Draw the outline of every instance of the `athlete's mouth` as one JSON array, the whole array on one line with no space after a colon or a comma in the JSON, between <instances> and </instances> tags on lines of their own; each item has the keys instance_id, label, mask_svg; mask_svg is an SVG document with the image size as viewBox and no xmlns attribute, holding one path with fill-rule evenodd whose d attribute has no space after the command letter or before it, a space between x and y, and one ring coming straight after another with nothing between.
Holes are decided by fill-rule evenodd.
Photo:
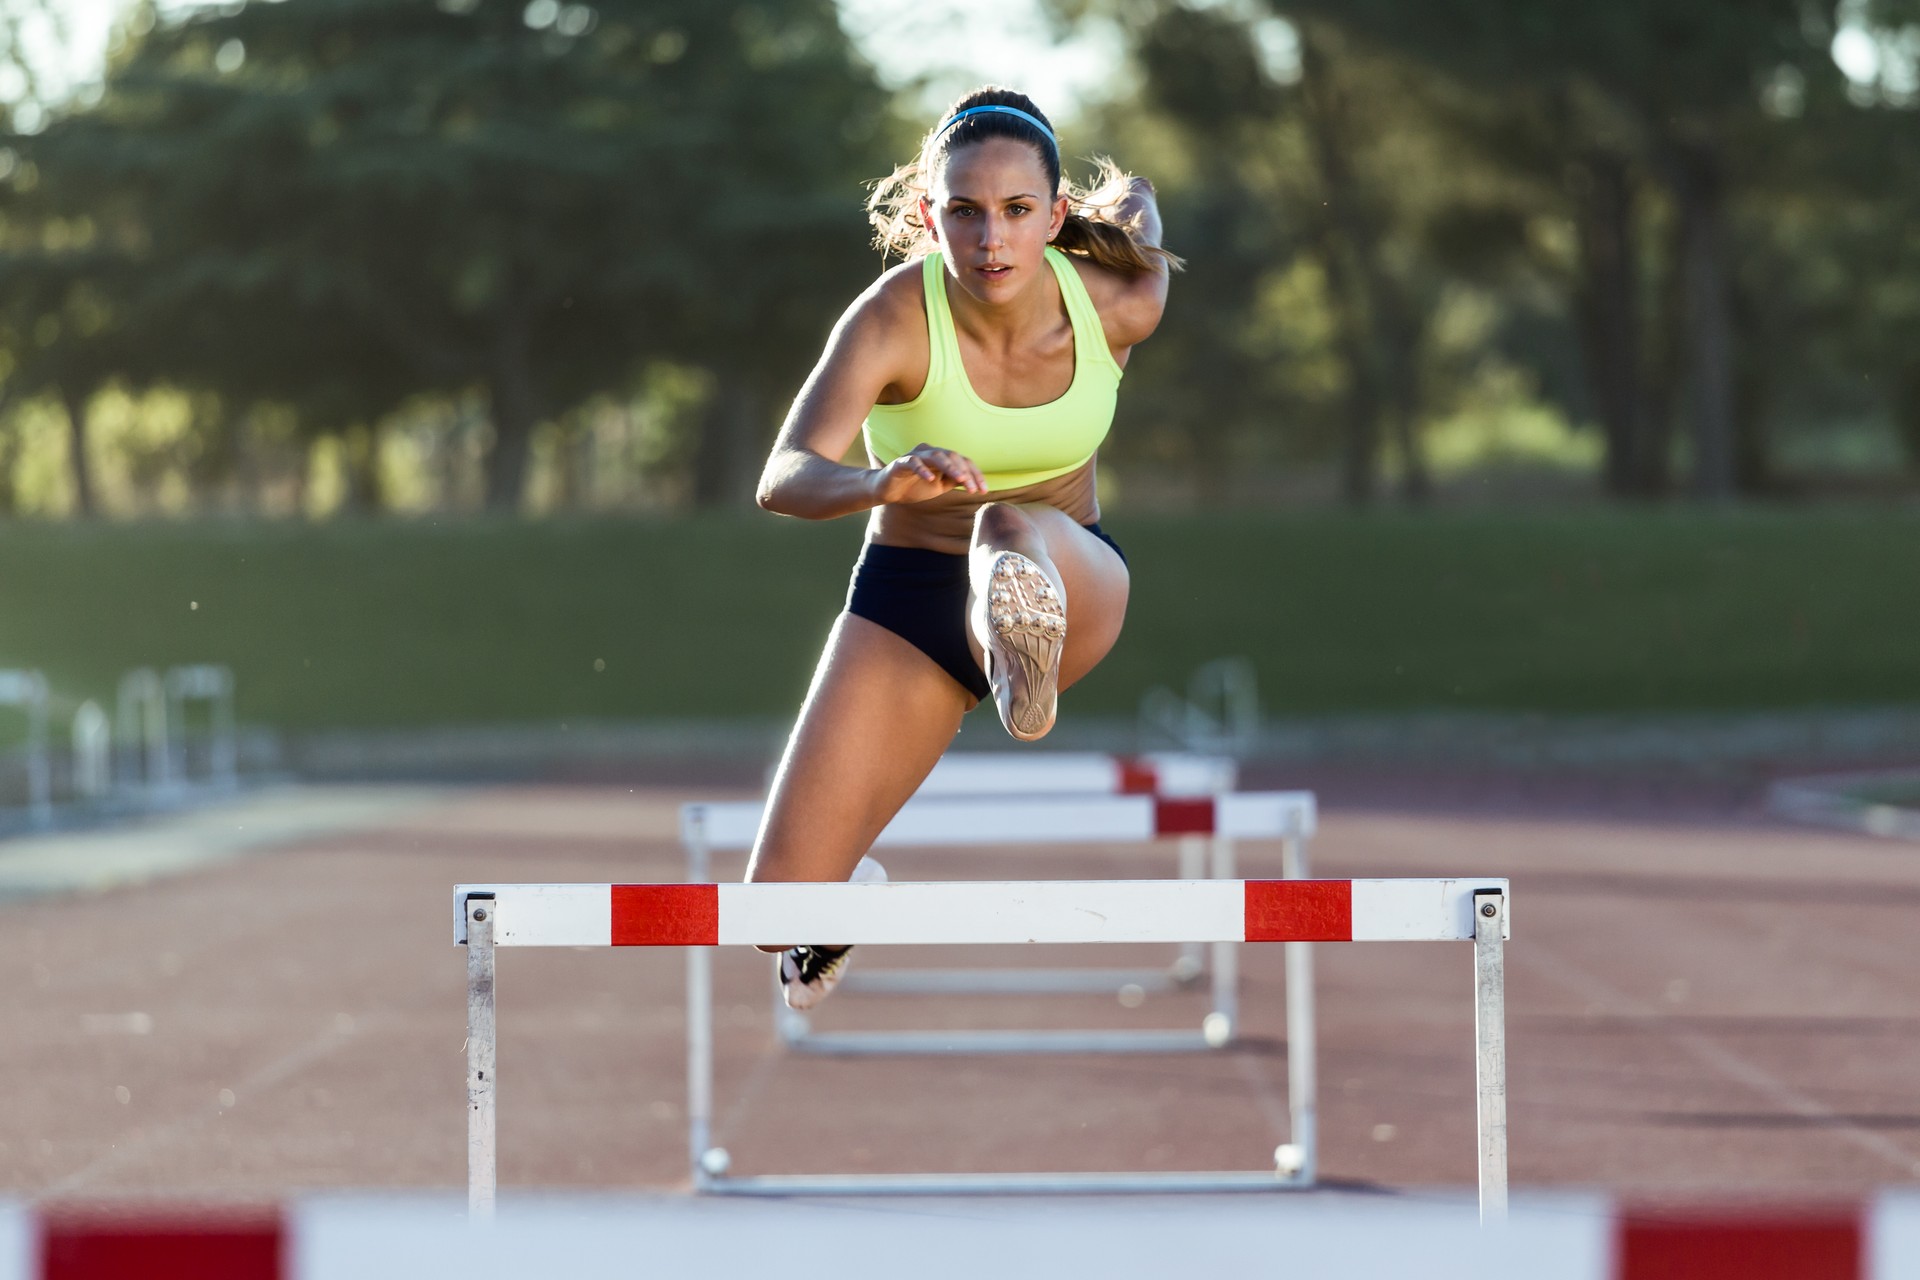
<instances>
[{"instance_id":1,"label":"athlete's mouth","mask_svg":"<svg viewBox=\"0 0 1920 1280\"><path fill-rule=\"evenodd\" d=\"M1003 278L1012 269L1011 264L991 262L980 266L976 269L991 279Z\"/></svg>"}]
</instances>

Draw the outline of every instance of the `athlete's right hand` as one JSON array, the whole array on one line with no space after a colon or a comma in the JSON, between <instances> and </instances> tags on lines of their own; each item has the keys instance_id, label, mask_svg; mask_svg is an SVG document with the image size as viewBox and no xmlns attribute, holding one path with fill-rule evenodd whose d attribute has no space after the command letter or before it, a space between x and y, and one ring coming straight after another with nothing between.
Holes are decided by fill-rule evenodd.
<instances>
[{"instance_id":1,"label":"athlete's right hand","mask_svg":"<svg viewBox=\"0 0 1920 1280\"><path fill-rule=\"evenodd\" d=\"M988 491L983 475L970 459L956 452L923 443L873 473L873 482L880 504L909 504L929 500L956 489L983 495Z\"/></svg>"}]
</instances>

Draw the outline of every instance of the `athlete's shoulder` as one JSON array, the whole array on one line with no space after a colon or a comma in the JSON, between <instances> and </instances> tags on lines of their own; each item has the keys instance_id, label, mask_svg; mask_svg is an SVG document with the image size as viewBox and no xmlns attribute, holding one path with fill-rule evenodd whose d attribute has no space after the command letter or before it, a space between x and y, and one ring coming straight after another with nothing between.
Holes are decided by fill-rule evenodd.
<instances>
[{"instance_id":1,"label":"athlete's shoulder","mask_svg":"<svg viewBox=\"0 0 1920 1280\"><path fill-rule=\"evenodd\" d=\"M842 318L841 328L857 332L865 340L883 339L902 331L910 335L917 330L924 333L926 318L921 258L893 266L881 274L853 301Z\"/></svg>"}]
</instances>

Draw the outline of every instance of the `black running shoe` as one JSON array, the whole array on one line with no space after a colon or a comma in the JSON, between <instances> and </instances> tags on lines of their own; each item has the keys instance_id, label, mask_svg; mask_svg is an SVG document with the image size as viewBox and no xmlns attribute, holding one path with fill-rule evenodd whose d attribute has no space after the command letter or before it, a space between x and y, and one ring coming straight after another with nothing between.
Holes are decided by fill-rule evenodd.
<instances>
[{"instance_id":1,"label":"black running shoe","mask_svg":"<svg viewBox=\"0 0 1920 1280\"><path fill-rule=\"evenodd\" d=\"M825 998L839 981L849 962L851 947L800 946L789 949L779 957L778 972L784 1000L788 1007L798 1011L808 1010Z\"/></svg>"}]
</instances>

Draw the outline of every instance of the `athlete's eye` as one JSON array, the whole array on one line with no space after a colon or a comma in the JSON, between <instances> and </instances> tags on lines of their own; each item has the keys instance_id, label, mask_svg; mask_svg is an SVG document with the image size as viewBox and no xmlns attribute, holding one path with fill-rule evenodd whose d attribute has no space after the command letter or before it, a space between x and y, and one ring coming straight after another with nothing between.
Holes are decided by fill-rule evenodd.
<instances>
[{"instance_id":1,"label":"athlete's eye","mask_svg":"<svg viewBox=\"0 0 1920 1280\"><path fill-rule=\"evenodd\" d=\"M1009 207L1009 214L1018 215L1030 212L1030 206L1016 204Z\"/></svg>"},{"instance_id":2,"label":"athlete's eye","mask_svg":"<svg viewBox=\"0 0 1920 1280\"><path fill-rule=\"evenodd\" d=\"M974 211L971 206L955 206L949 210L951 215L957 217L970 216Z\"/></svg>"}]
</instances>

